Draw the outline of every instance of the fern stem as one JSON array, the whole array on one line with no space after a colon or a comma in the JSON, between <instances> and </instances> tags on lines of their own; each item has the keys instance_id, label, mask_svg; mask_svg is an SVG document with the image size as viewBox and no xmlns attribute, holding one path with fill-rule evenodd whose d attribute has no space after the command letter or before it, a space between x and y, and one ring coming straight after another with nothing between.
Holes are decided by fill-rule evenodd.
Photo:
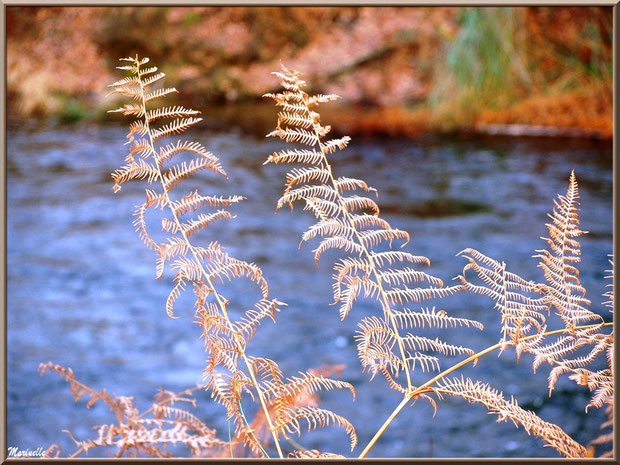
<instances>
[{"instance_id":1,"label":"fern stem","mask_svg":"<svg viewBox=\"0 0 620 465\"><path fill-rule=\"evenodd\" d=\"M241 399L240 399L238 403L238 407L239 407L242 418L245 423L247 428L251 433L257 442L258 445L263 453L266 457L270 458L269 454L267 453L254 434L254 432L251 428L243 409ZM229 423L229 436L230 434L230 420ZM232 457L232 445L231 447L231 459Z\"/></svg>"},{"instance_id":2,"label":"fern stem","mask_svg":"<svg viewBox=\"0 0 620 465\"><path fill-rule=\"evenodd\" d=\"M369 452L373 447L399 413L403 410L407 403L419 395L430 390L430 386L434 384L449 374L489 353L508 345L514 345L514 341L502 341L479 352L461 361L439 374L422 385L411 391L406 394L398 406L397 406L361 453L358 458L365 458ZM542 336L548 336L565 333L571 330L571 328L565 328L557 330L546 332ZM573 329L587 329L601 325L599 324L588 325L575 327ZM524 341L539 337L538 334L521 338L520 341ZM614 323L612 322L602 324L602 326L610 326Z\"/></svg>"},{"instance_id":3,"label":"fern stem","mask_svg":"<svg viewBox=\"0 0 620 465\"><path fill-rule=\"evenodd\" d=\"M170 210L175 223L205 279L205 283L209 286L236 344L238 350L246 366L252 382L257 392L261 406L263 410L271 432L279 457L284 459L276 431L268 411L262 390L256 378L254 371L242 345L234 331L234 329L226 308L225 299L216 291L208 274L204 268L198 254L190 242L172 205L172 202L168 193L160 166L156 161L155 165L158 173L158 178L161 183L167 206ZM137 75L140 86L142 110L144 117L144 123L147 130L149 141L149 147L154 160L157 157L147 115L145 97L143 83L140 72L140 62L136 59ZM258 443L262 450L265 450Z\"/></svg>"},{"instance_id":4,"label":"fern stem","mask_svg":"<svg viewBox=\"0 0 620 465\"><path fill-rule=\"evenodd\" d=\"M336 195L344 217L351 227L358 242L362 248L369 263L378 288L382 306L385 314L387 314L391 325L394 331L399 349L402 361L407 382L407 391L412 390L412 385L411 376L409 372L409 364L407 359L403 341L400 335L398 326L395 321L389 300L385 292L382 281L378 273L375 262L365 244L361 239L357 228L351 218L350 213L346 208L342 196L339 191L333 175L331 165L327 158L326 152L320 138L316 125L313 125L313 129L317 138L319 147L323 156L323 161L325 168L328 172L330 181Z\"/></svg>"}]
</instances>

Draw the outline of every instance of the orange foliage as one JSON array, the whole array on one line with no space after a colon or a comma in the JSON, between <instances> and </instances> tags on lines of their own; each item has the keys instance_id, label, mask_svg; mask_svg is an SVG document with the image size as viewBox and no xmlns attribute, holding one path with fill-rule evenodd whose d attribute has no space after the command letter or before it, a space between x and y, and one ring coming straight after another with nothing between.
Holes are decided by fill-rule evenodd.
<instances>
[{"instance_id":1,"label":"orange foliage","mask_svg":"<svg viewBox=\"0 0 620 465\"><path fill-rule=\"evenodd\" d=\"M545 96L533 96L507 109L496 110L484 109L477 118L478 125L482 126L490 124L524 124L536 126L545 126L563 129L578 129L581 133L601 138L611 138L613 134L613 126L611 93L600 90L585 89L585 90L569 92L561 95Z\"/></svg>"},{"instance_id":2,"label":"orange foliage","mask_svg":"<svg viewBox=\"0 0 620 465\"><path fill-rule=\"evenodd\" d=\"M148 54L155 59L165 59L169 84L183 87L189 100L229 101L256 100L258 96L274 89L269 72L283 62L303 72L315 91L340 94L346 101L369 106L353 115L338 114L346 131L355 133L412 135L422 131L442 129L449 124L428 110L434 103L428 99L438 83L437 69L461 28L459 7L193 7L11 7L7 8L8 48L7 78L9 111L24 115L58 113L68 98L84 102L84 107L94 108L110 77L107 71L118 55ZM471 129L484 124L528 124L580 129L605 137L611 136L611 11L609 7L522 7L518 15L524 40L518 51L526 58L529 88L511 90L515 103L504 102L499 108L489 109L491 103L482 102L473 114L456 105L449 105L450 119L457 128ZM414 111L406 109L421 103Z\"/></svg>"}]
</instances>

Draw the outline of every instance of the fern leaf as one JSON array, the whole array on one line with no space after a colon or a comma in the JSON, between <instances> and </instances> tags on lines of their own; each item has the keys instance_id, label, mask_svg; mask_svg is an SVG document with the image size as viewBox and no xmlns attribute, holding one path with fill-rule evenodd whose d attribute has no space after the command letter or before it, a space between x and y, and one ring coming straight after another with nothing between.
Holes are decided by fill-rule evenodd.
<instances>
[{"instance_id":1,"label":"fern leaf","mask_svg":"<svg viewBox=\"0 0 620 465\"><path fill-rule=\"evenodd\" d=\"M311 450L297 450L289 454L289 458L302 459L344 459L345 457L341 455L327 452L321 452L317 450L313 449Z\"/></svg>"},{"instance_id":2,"label":"fern leaf","mask_svg":"<svg viewBox=\"0 0 620 465\"><path fill-rule=\"evenodd\" d=\"M354 195L352 196L342 198L343 205L347 211L352 212L358 210L363 210L367 209L372 210L375 215L379 215L379 208L375 202L371 199L366 197Z\"/></svg>"},{"instance_id":3,"label":"fern leaf","mask_svg":"<svg viewBox=\"0 0 620 465\"><path fill-rule=\"evenodd\" d=\"M333 139L328 141L323 144L323 147L326 153L332 153L338 150L344 150L347 146L351 139L347 136L337 139Z\"/></svg>"},{"instance_id":4,"label":"fern leaf","mask_svg":"<svg viewBox=\"0 0 620 465\"><path fill-rule=\"evenodd\" d=\"M279 423L275 426L277 430L285 434L290 434L294 433L301 434L301 429L300 420L305 420L309 431L313 429L322 428L326 427L332 424L343 427L350 438L351 450L353 450L358 441L357 435L353 426L350 422L343 417L327 410L314 407L303 407L305 408L291 409L281 418Z\"/></svg>"},{"instance_id":5,"label":"fern leaf","mask_svg":"<svg viewBox=\"0 0 620 465\"><path fill-rule=\"evenodd\" d=\"M356 230L336 219L328 219L319 222L311 226L302 236L302 242L306 242L318 236L341 236L350 240Z\"/></svg>"},{"instance_id":6,"label":"fern leaf","mask_svg":"<svg viewBox=\"0 0 620 465\"><path fill-rule=\"evenodd\" d=\"M328 187L323 185L306 185L296 189L290 190L283 195L279 200L277 205L277 209L282 208L285 204L291 205L296 201L303 200L307 198L322 198L328 200L334 200L336 197L336 193Z\"/></svg>"},{"instance_id":7,"label":"fern leaf","mask_svg":"<svg viewBox=\"0 0 620 465\"><path fill-rule=\"evenodd\" d=\"M161 166L167 161L179 154L184 152L193 153L217 166L220 171L226 176L225 173L219 165L219 159L209 152L200 144L196 142L179 141L175 144L170 144L160 149L157 159L158 164Z\"/></svg>"},{"instance_id":8,"label":"fern leaf","mask_svg":"<svg viewBox=\"0 0 620 465\"><path fill-rule=\"evenodd\" d=\"M294 150L287 149L287 150L276 152L269 156L267 160L262 164L275 163L273 164L292 163L299 163L315 165L319 164L324 158L324 153L311 150L304 150L300 149Z\"/></svg>"},{"instance_id":9,"label":"fern leaf","mask_svg":"<svg viewBox=\"0 0 620 465\"><path fill-rule=\"evenodd\" d=\"M320 94L318 94L313 96L309 97L308 102L308 106L311 107L317 105L321 103L326 103L336 101L341 99L341 97L335 94L330 94L326 95Z\"/></svg>"},{"instance_id":10,"label":"fern leaf","mask_svg":"<svg viewBox=\"0 0 620 465\"><path fill-rule=\"evenodd\" d=\"M431 309L422 309L419 311L412 311L406 308L399 312L394 312L393 316L400 327L409 326L419 328L423 328L427 326L430 328L435 327L441 328L472 327L483 331L483 325L477 321L468 319L449 316L444 310L437 311L433 308Z\"/></svg>"},{"instance_id":11,"label":"fern leaf","mask_svg":"<svg viewBox=\"0 0 620 465\"><path fill-rule=\"evenodd\" d=\"M113 189L115 193L121 190L121 184L133 179L140 179L147 180L148 183L151 183L159 177L159 171L140 158L138 161L122 167L116 170L112 173L112 177L115 182Z\"/></svg>"},{"instance_id":12,"label":"fern leaf","mask_svg":"<svg viewBox=\"0 0 620 465\"><path fill-rule=\"evenodd\" d=\"M141 73L142 76L146 74L151 74L151 76L143 80L142 83L143 87L146 87L153 84L158 81L164 78L165 74L164 73L160 73L154 74L155 70L151 73L144 73L146 72Z\"/></svg>"},{"instance_id":13,"label":"fern leaf","mask_svg":"<svg viewBox=\"0 0 620 465\"><path fill-rule=\"evenodd\" d=\"M187 222L182 224L183 230L186 236L190 236L198 232L203 229L207 228L216 221L223 219L231 219L235 217L229 212L225 210L218 210L217 212L209 214L199 214L196 219L192 219Z\"/></svg>"},{"instance_id":14,"label":"fern leaf","mask_svg":"<svg viewBox=\"0 0 620 465\"><path fill-rule=\"evenodd\" d=\"M134 210L134 215L136 218L133 223L138 233L140 238L149 248L157 250L158 246L153 240L148 233L147 228L145 216L148 206L147 202L137 207L135 211Z\"/></svg>"},{"instance_id":15,"label":"fern leaf","mask_svg":"<svg viewBox=\"0 0 620 465\"><path fill-rule=\"evenodd\" d=\"M138 105L132 104L126 104L116 109L106 111L109 113L121 113L127 116L134 116L141 117L144 113L142 107Z\"/></svg>"},{"instance_id":16,"label":"fern leaf","mask_svg":"<svg viewBox=\"0 0 620 465\"><path fill-rule=\"evenodd\" d=\"M188 109L184 107L180 106L174 106L172 107L164 107L149 111L146 115L146 119L150 122L162 118L177 118L191 116L201 113L199 111Z\"/></svg>"},{"instance_id":17,"label":"fern leaf","mask_svg":"<svg viewBox=\"0 0 620 465\"><path fill-rule=\"evenodd\" d=\"M411 254L406 252L396 251L386 251L382 252L371 252L371 255L374 261L380 266L384 266L385 263L391 265L397 262L422 263L430 267L430 261L427 257L421 256L415 256Z\"/></svg>"},{"instance_id":18,"label":"fern leaf","mask_svg":"<svg viewBox=\"0 0 620 465\"><path fill-rule=\"evenodd\" d=\"M267 137L278 137L288 142L297 142L304 145L314 146L319 144L319 139L317 135L309 131L304 129L294 128L284 128L286 129L279 128L272 132L267 135Z\"/></svg>"},{"instance_id":19,"label":"fern leaf","mask_svg":"<svg viewBox=\"0 0 620 465\"><path fill-rule=\"evenodd\" d=\"M212 207L218 207L229 206L245 199L245 197L235 195L226 197L220 196L205 196L198 194L198 190L191 193L181 198L178 202L174 202L172 206L175 215L180 216L194 212L205 205Z\"/></svg>"},{"instance_id":20,"label":"fern leaf","mask_svg":"<svg viewBox=\"0 0 620 465\"><path fill-rule=\"evenodd\" d=\"M163 181L166 192L169 192L172 188L178 184L184 179L195 174L196 173L201 170L207 169L220 174L222 173L218 166L205 159L197 160L193 159L189 163L183 162L172 166L168 172L163 175Z\"/></svg>"},{"instance_id":21,"label":"fern leaf","mask_svg":"<svg viewBox=\"0 0 620 465\"><path fill-rule=\"evenodd\" d=\"M152 92L145 95L144 96L144 100L147 104L148 103L153 100L166 96L173 93L178 93L178 91L174 88L163 88Z\"/></svg>"},{"instance_id":22,"label":"fern leaf","mask_svg":"<svg viewBox=\"0 0 620 465\"><path fill-rule=\"evenodd\" d=\"M184 131L191 126L203 120L200 118L188 117L190 118L178 118L173 122L163 126L159 129L153 130L151 133L151 137L153 141L163 137L167 137L171 135L178 134Z\"/></svg>"},{"instance_id":23,"label":"fern leaf","mask_svg":"<svg viewBox=\"0 0 620 465\"><path fill-rule=\"evenodd\" d=\"M298 184L307 183L313 181L317 181L324 185L329 180L330 176L329 171L319 167L317 168L312 168L294 169L287 174L286 186L285 193L290 191L293 186Z\"/></svg>"},{"instance_id":24,"label":"fern leaf","mask_svg":"<svg viewBox=\"0 0 620 465\"><path fill-rule=\"evenodd\" d=\"M316 249L313 250L315 262L318 262L322 254L326 251L333 248L339 249L343 249L347 252L354 252L361 256L364 252L363 247L356 243L342 236L333 236L335 237L330 237L323 240Z\"/></svg>"},{"instance_id":25,"label":"fern leaf","mask_svg":"<svg viewBox=\"0 0 620 465\"><path fill-rule=\"evenodd\" d=\"M567 327L571 328L585 322L601 318L584 307L589 305L590 301L584 297L586 291L581 285L578 277L579 271L573 264L580 261L580 245L577 238L586 233L579 228L579 194L577 180L573 170L570 177L566 196L559 195L550 217L553 222L546 225L549 232L549 238L543 238L549 244L549 249L537 250L535 257L541 259L539 265L543 270L549 285L546 289L549 303L555 307Z\"/></svg>"},{"instance_id":26,"label":"fern leaf","mask_svg":"<svg viewBox=\"0 0 620 465\"><path fill-rule=\"evenodd\" d=\"M262 320L269 317L275 324L275 313L279 311L279 307L287 305L275 299L271 300L263 299L255 304L255 309L250 309L246 311L244 316L237 322L233 324L234 332L243 336L246 341L249 341L254 335Z\"/></svg>"},{"instance_id":27,"label":"fern leaf","mask_svg":"<svg viewBox=\"0 0 620 465\"><path fill-rule=\"evenodd\" d=\"M347 190L351 190L362 189L367 192L371 191L377 193L376 189L368 186L364 181L352 178L343 177L339 177L334 181L335 185L339 192L343 192Z\"/></svg>"},{"instance_id":28,"label":"fern leaf","mask_svg":"<svg viewBox=\"0 0 620 465\"><path fill-rule=\"evenodd\" d=\"M539 333L545 325L546 321L544 313L548 312L549 306L545 297L530 297L542 293L541 286L532 281L527 281L519 276L506 270L506 264L498 262L473 249L467 249L459 253L470 261L464 268L463 275L459 277L466 290L490 297L496 302L495 307L500 311L502 319L502 340L510 340L516 343L532 329ZM473 270L486 286L475 285L466 279L465 275L467 270Z\"/></svg>"},{"instance_id":29,"label":"fern leaf","mask_svg":"<svg viewBox=\"0 0 620 465\"><path fill-rule=\"evenodd\" d=\"M487 384L463 378L454 378L441 380L435 389L436 393L452 395L463 398L472 403L479 403L487 407L491 413L498 415L498 421L505 421L509 419L517 426L522 425L528 434L532 434L542 439L567 457L573 458L584 457L586 453L585 448L575 441L556 425L544 421L532 412L521 408L514 399L506 400L500 392L494 389Z\"/></svg>"},{"instance_id":30,"label":"fern leaf","mask_svg":"<svg viewBox=\"0 0 620 465\"><path fill-rule=\"evenodd\" d=\"M378 272L381 279L390 287L412 283L418 283L426 281L435 286L440 287L444 286L443 280L430 275L424 272L418 271L408 267L402 269L382 271Z\"/></svg>"},{"instance_id":31,"label":"fern leaf","mask_svg":"<svg viewBox=\"0 0 620 465\"><path fill-rule=\"evenodd\" d=\"M444 288L439 287L419 288L411 288L393 289L385 292L392 304L403 304L409 302L420 302L435 298L442 298L453 294L461 289L458 285Z\"/></svg>"}]
</instances>

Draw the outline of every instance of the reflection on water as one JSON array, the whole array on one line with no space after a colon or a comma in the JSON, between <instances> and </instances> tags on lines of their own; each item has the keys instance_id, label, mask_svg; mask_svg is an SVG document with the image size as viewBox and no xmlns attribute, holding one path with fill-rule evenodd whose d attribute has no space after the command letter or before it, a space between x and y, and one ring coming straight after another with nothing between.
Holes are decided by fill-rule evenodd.
<instances>
[{"instance_id":1,"label":"reflection on water","mask_svg":"<svg viewBox=\"0 0 620 465\"><path fill-rule=\"evenodd\" d=\"M178 391L200 380L205 357L197 326L192 323L191 298L180 301L180 321L167 318L164 310L171 274L154 281L154 254L142 245L131 224L133 208L144 200L141 184L128 183L117 196L112 193L109 173L123 162L125 128L86 126L50 129L11 128L8 143L8 445L34 449L60 441L67 453L73 447L62 429L70 429L78 439L92 434L91 427L111 420L102 406L85 413L84 404L74 404L67 385L54 375L37 376L37 364L49 360L72 367L79 378L97 388L104 387L120 395L135 395L139 405L146 405L159 386ZM555 194L565 191L571 168L576 170L582 193L582 227L591 233L583 239L582 280L596 309L600 309L603 275L612 246L612 190L611 145L588 141L499 138L429 138L417 140L354 140L349 149L334 156L335 174L363 178L380 191L378 202L392 225L410 232L413 240L406 249L431 258L433 274L447 281L461 272L463 261L454 255L467 246L507 262L509 268L531 279L541 279L532 252L543 244L538 237L546 234L544 224ZM358 319L378 311L376 303L362 300L347 320L341 324L331 298L330 256L315 267L309 244L298 250L300 235L312 220L304 211L273 213L284 179L285 167L261 165L268 153L282 148L281 142L230 131L196 133L196 138L220 157L230 177L229 182L200 176L184 185L211 193L244 195L249 199L235 208L236 220L218 224L202 236L205 241L217 238L237 257L258 263L264 270L273 296L289 304L274 324L265 323L251 344L251 352L274 358L288 374L323 364L347 364L343 377L358 388L356 404L344 393L324 393L324 405L351 419L364 446L399 400L380 378L368 383L368 376L360 373L353 337ZM433 419L431 407L420 402L400 415L374 449L374 456L460 457L471 456L555 456L555 452L508 424L496 424L483 408L447 399ZM584 443L597 435L602 412L583 413L589 394L572 382L561 382L551 399L547 395L545 371L533 376L527 359L517 365L508 351L499 359L492 355L464 373L489 382ZM498 341L499 318L488 299L459 294L439 302L443 309L483 321L487 331L446 337L479 350ZM306 447L348 454L345 433L327 429L300 439ZM204 396L199 397L201 418L227 436L224 410Z\"/></svg>"}]
</instances>

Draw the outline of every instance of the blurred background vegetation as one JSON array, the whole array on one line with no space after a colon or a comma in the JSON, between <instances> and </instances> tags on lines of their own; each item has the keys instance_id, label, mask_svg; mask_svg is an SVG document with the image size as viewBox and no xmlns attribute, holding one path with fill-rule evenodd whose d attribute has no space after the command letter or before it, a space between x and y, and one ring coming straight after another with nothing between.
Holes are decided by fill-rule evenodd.
<instances>
[{"instance_id":1,"label":"blurred background vegetation","mask_svg":"<svg viewBox=\"0 0 620 465\"><path fill-rule=\"evenodd\" d=\"M260 96L276 87L276 80L269 74L282 63L301 70L314 91L339 93L345 103L336 108L340 129L348 133L413 135L426 131L461 130L497 131L507 127L520 132L524 126L541 126L561 132L607 138L612 136L612 7L468 7L464 8L384 7L11 7L7 8L8 50L8 114L13 118L53 116L64 122L105 118L107 84L115 79L114 67L119 57L138 54L151 57L168 74L168 84L182 89L183 98L196 107L225 105L241 109L260 100ZM230 110L217 112L218 122L230 118L238 120L248 112ZM244 124L252 130L254 123L249 118Z\"/></svg>"}]
</instances>

